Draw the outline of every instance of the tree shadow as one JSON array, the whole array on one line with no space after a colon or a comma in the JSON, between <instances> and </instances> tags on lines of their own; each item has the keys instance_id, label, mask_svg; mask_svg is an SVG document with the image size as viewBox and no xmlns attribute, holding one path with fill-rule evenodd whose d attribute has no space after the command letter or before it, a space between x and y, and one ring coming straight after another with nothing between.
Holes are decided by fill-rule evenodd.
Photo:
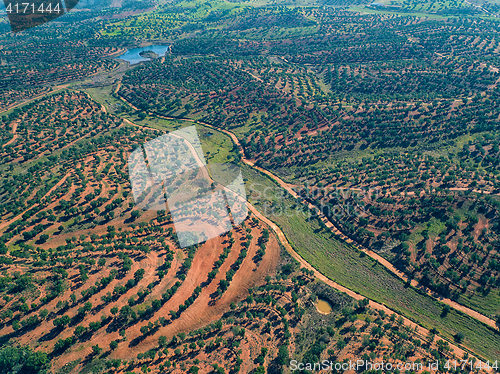
<instances>
[{"instance_id":1,"label":"tree shadow","mask_svg":"<svg viewBox=\"0 0 500 374\"><path fill-rule=\"evenodd\" d=\"M52 340L56 338L63 330L60 329L56 327L55 327L50 330L50 331L43 335L38 339L39 342L43 342Z\"/></svg>"},{"instance_id":2,"label":"tree shadow","mask_svg":"<svg viewBox=\"0 0 500 374\"><path fill-rule=\"evenodd\" d=\"M130 342L128 346L131 347L132 347L136 346L146 338L148 334L144 335L140 335L135 338L132 340Z\"/></svg>"}]
</instances>

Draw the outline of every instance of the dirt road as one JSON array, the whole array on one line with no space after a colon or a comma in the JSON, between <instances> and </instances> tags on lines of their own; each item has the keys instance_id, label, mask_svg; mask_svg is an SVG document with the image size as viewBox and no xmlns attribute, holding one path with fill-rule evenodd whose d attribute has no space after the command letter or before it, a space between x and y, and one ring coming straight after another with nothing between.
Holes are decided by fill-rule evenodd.
<instances>
[{"instance_id":1,"label":"dirt road","mask_svg":"<svg viewBox=\"0 0 500 374\"><path fill-rule=\"evenodd\" d=\"M292 248L281 229L275 224L259 212L254 206L247 202L248 209L259 219L265 223L274 231L282 245L283 245L293 258L298 261L301 267L305 267L309 270L313 271L315 277L335 289L348 295L356 300L363 300L365 297L331 280L317 270L305 260ZM414 329L418 335L424 339L429 335L429 331L412 321L404 317L403 317L405 324ZM369 306L377 310L382 310L388 314L397 313L382 304L369 300ZM458 357L463 357L465 351L459 347L453 344L450 344L451 351ZM437 337L439 339L445 339Z\"/></svg>"},{"instance_id":2,"label":"dirt road","mask_svg":"<svg viewBox=\"0 0 500 374\"><path fill-rule=\"evenodd\" d=\"M162 116L157 116L165 119L180 120L196 123L208 127L217 131L221 131L230 136L233 141L238 148L242 157L242 161L253 168L258 170L271 178L295 198L298 198L309 207L309 209L315 210L320 218L331 231L343 240L348 243L355 246L362 251L377 261L384 266L403 281L407 282L408 278L405 274L397 269L388 261L376 253L353 242L354 241L341 232L315 205L300 198L298 194L293 189L293 185L287 183L271 172L258 166L252 161L246 158L241 144L235 134L227 130L217 128L207 123L187 118L177 118ZM498 330L499 328L494 320L480 313L447 298L441 297L427 289L423 289L428 295L439 300L439 301L476 319L489 326ZM411 285L415 287L421 288L416 280L412 280ZM133 107L127 100L120 98L125 102Z\"/></svg>"},{"instance_id":3,"label":"dirt road","mask_svg":"<svg viewBox=\"0 0 500 374\"><path fill-rule=\"evenodd\" d=\"M300 266L305 268L313 272L315 277L335 289L348 295L356 300L364 299L365 297L333 281L318 271L298 254L289 243L281 229L273 222L258 211L248 200L246 203L249 210L256 217L272 229L280 242L295 260L299 262ZM411 326L419 336L425 339L429 333L429 331L410 320L403 317L406 325ZM245 159L246 163L268 175L273 178L279 179L280 185L284 188L290 188L290 193L294 194L294 196L298 197L296 193L289 187L289 185L271 173L254 165L251 161ZM370 300L369 306L377 310L382 310L389 314L396 313L384 305ZM184 139L188 145L199 166L203 168L203 164L199 158L196 151L188 141ZM462 357L465 351L456 345L450 344L451 349L456 356ZM229 132L226 132L240 148L241 147L235 135ZM130 121L125 120L131 124L136 125Z\"/></svg>"}]
</instances>

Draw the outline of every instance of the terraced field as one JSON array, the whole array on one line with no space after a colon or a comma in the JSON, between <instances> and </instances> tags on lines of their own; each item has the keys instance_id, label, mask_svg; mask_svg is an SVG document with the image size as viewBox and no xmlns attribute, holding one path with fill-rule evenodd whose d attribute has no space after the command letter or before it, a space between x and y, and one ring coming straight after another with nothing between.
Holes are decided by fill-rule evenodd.
<instances>
[{"instance_id":1,"label":"terraced field","mask_svg":"<svg viewBox=\"0 0 500 374\"><path fill-rule=\"evenodd\" d=\"M147 349L162 335L170 335L200 327L217 319L234 302L246 297L246 289L262 283L265 277L273 272L279 257L279 248L276 240L255 220L249 220L226 235L183 250L179 248L169 210L142 213L134 207L127 174L126 155L133 147L158 135L158 131L133 127L103 112L100 106L80 92L63 92L37 101L11 113L4 125L16 130L14 137L4 139L10 159L4 156L2 184L2 269L2 341L13 339L50 353L49 357L61 366L77 357L91 360L98 346L108 349L111 343L114 359L130 359L138 349ZM28 152L35 147L38 151L34 156Z\"/></svg>"},{"instance_id":2,"label":"terraced field","mask_svg":"<svg viewBox=\"0 0 500 374\"><path fill-rule=\"evenodd\" d=\"M289 373L293 360L384 360L427 364L439 360L443 373L446 360L472 356L495 363L500 343L495 321L500 321L500 230L499 93L500 43L494 3L402 1L372 3L365 1L275 2L159 1L103 1L91 9L87 4L54 22L11 36L6 20L0 20L0 361L7 371L70 373L162 372L175 373ZM207 163L231 163L242 170L251 214L231 231L198 244L181 248L173 214L168 208L145 212L136 203L131 189L129 156L142 145L166 133L195 125ZM172 45L168 54L134 66L114 58L128 49L153 44ZM198 212L206 219L194 229L201 231L218 220L208 206ZM331 304L332 314L320 314L316 307L318 298ZM189 184L191 195L221 187ZM356 298L357 302L316 280L315 276ZM210 166L193 174L213 180ZM145 192L146 199L155 200L155 192Z\"/></svg>"}]
</instances>

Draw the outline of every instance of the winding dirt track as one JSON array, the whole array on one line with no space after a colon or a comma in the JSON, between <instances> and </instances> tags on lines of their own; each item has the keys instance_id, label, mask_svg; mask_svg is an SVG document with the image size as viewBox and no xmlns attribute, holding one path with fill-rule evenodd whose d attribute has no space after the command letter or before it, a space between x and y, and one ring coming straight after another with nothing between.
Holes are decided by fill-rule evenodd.
<instances>
[{"instance_id":1,"label":"winding dirt track","mask_svg":"<svg viewBox=\"0 0 500 374\"><path fill-rule=\"evenodd\" d=\"M313 204L304 200L293 190L293 186L287 183L271 172L258 166L252 161L245 158L243 149L237 137L230 131L216 128L206 123L190 120L218 131L222 131L231 137L233 141L237 146L242 156L242 161L248 165L256 169L272 178L277 183L295 198L299 199L311 209L315 211L321 219L330 230L344 241L353 245L377 261L402 280L408 282L408 277L402 272L395 267L388 261L381 256L369 249L353 243L353 240L345 235ZM474 318L489 326L498 330L499 328L494 320L480 313L450 299L439 296L428 289L422 287L416 280L412 280L411 285L424 291L430 296L436 298L441 302ZM182 120L190 121L187 118Z\"/></svg>"},{"instance_id":2,"label":"winding dirt track","mask_svg":"<svg viewBox=\"0 0 500 374\"><path fill-rule=\"evenodd\" d=\"M289 243L281 229L273 222L258 211L248 200L246 203L249 210L260 220L272 229L280 242L294 259L298 261L301 267L304 267L313 272L316 278L327 284L335 289L348 295L356 300L363 300L365 297L335 282L324 275L317 270L298 254ZM243 158L244 162L250 166L257 169L273 178L284 188L297 198L298 196L289 185L268 171L257 166L251 161ZM410 326L422 339L426 339L430 331L404 317L405 325ZM396 313L384 305L370 300L368 305L377 310L382 310L388 314ZM463 357L465 351L454 344L450 344L451 351L458 357ZM204 166L193 147L186 138L184 139L200 167ZM242 153L242 148L235 135L227 131L223 131L232 137ZM219 130L207 124L202 124L214 129ZM136 126L133 122L126 120L130 124ZM311 203L311 208L315 208Z\"/></svg>"},{"instance_id":3,"label":"winding dirt track","mask_svg":"<svg viewBox=\"0 0 500 374\"><path fill-rule=\"evenodd\" d=\"M335 289L348 295L356 300L360 300L365 299L365 297L335 282L328 278L313 267L296 252L293 249L287 240L284 234L279 227L263 215L253 206L249 203L246 204L255 216L268 225L276 234L281 243L295 260L299 262L301 266L313 271L316 278L327 284ZM408 325L415 330L418 335L424 339L428 336L429 331L412 321L403 316L406 325ZM377 310L382 310L389 314L396 313L384 305L370 300L369 302L369 306ZM463 357L465 351L454 344L450 344L451 351L458 357Z\"/></svg>"},{"instance_id":4,"label":"winding dirt track","mask_svg":"<svg viewBox=\"0 0 500 374\"><path fill-rule=\"evenodd\" d=\"M408 278L405 274L397 269L388 261L376 253L368 249L353 243L353 240L342 233L315 205L300 198L298 194L293 190L293 186L287 183L271 172L258 166L252 161L245 157L243 148L235 134L227 130L217 128L207 123L189 118L178 118L156 115L158 117L173 120L182 120L188 122L192 122L218 131L222 131L229 136L237 147L242 157L242 161L249 166L265 174L271 178L294 197L299 199L311 209L315 210L320 218L330 230L346 242L356 247L377 261L391 272L402 280L407 282ZM423 289L416 280L412 280L410 285L420 288L430 296L437 299L441 302L474 318L489 326L498 330L499 328L494 320L480 313L447 298L442 297L432 292L428 289ZM328 280L331 286L341 291L349 294L346 290L361 298L363 297L334 282L316 270L293 250L286 240L286 238L278 227L279 233L269 223L273 223L259 213L259 217L274 229L280 240L290 253L302 264L307 264L307 268L314 271L316 276L323 281ZM136 110L139 110L124 98L120 96L120 99ZM250 210L255 213L257 210L249 205ZM120 88L118 85L116 91ZM288 245L285 245L285 240Z\"/></svg>"},{"instance_id":5,"label":"winding dirt track","mask_svg":"<svg viewBox=\"0 0 500 374\"><path fill-rule=\"evenodd\" d=\"M364 297L340 285L326 277L314 268L297 253L293 249L287 240L284 234L278 226L264 216L254 207L249 203L247 203L249 208L252 213L271 228L276 234L279 240L291 255L304 267L314 272L315 276L319 279L337 290L345 293L357 300L363 299ZM298 197L291 185L290 185L269 171L255 165L253 161L245 159L243 149L237 137L231 131L216 128L209 124L191 119L183 118L177 118L158 116L168 119L182 120L199 124L225 133L230 136L233 141L237 146L242 156L242 161L270 177L293 196ZM440 301L475 318L492 327L498 328L493 320L485 316L451 300L441 298ZM385 266L400 278L406 281L405 275L398 271L387 261L372 251L363 248L362 250ZM324 215L320 214L321 218L329 228L347 242L352 243L351 239L341 233ZM418 333L425 337L430 331L403 317L408 325L416 329ZM383 305L370 300L370 306L376 309L392 313L393 311ZM465 352L464 350L455 345L450 343L451 350L458 356L462 356ZM22 105L54 92L55 90L30 99L15 106ZM120 99L136 109L132 104L120 96ZM309 207L318 211L318 208L308 202ZM138 126L137 125L126 119L124 120L131 125ZM65 86L59 86L57 89L65 88ZM121 81L115 90L118 91ZM428 292L430 296L435 297L435 296Z\"/></svg>"},{"instance_id":6,"label":"winding dirt track","mask_svg":"<svg viewBox=\"0 0 500 374\"><path fill-rule=\"evenodd\" d=\"M345 293L356 300L363 300L365 297L335 282L324 275L317 270L298 254L289 243L281 229L273 222L258 211L248 200L246 203L249 210L259 219L270 227L275 233L279 241L294 259L298 261L301 266L306 268L314 273L315 277L328 285L341 292ZM242 157L243 161L248 165L264 173L272 178L295 197L299 197L291 186L270 172L255 165L253 162ZM415 330L421 338L425 339L430 332L416 323L408 319L403 316L405 323ZM382 310L388 314L396 313L384 305L370 300L368 305L377 310ZM450 343L450 350L458 357L463 357L465 352L462 348ZM238 140L234 134L228 131L222 130L232 138L234 143L238 146L243 157L243 150ZM382 265L397 270L386 260L369 250L364 250L367 254L371 253L382 260ZM197 154L191 144L185 138L185 140L198 163L201 164L201 160L199 160ZM330 223L330 228L340 235L345 236L327 220L326 224ZM208 124L202 123L202 125L207 126L215 130L219 130ZM317 210L315 206L309 203L310 208ZM476 312L469 310L482 317L487 318ZM467 309L459 304L455 303L450 300L450 302ZM135 125L135 124L127 120L128 123ZM191 119L191 122L200 123ZM397 276L405 276L402 273Z\"/></svg>"},{"instance_id":7,"label":"winding dirt track","mask_svg":"<svg viewBox=\"0 0 500 374\"><path fill-rule=\"evenodd\" d=\"M345 293L356 300L364 299L365 297L333 281L318 271L298 254L289 243L281 229L274 223L258 211L254 206L247 202L247 206L252 213L262 221L266 223L276 234L280 242L287 250L293 258L299 262L301 266L306 268L314 272L315 277L337 290ZM242 160L248 165L273 178L280 186L288 191L294 198L300 198L289 184L285 182L267 170L255 165L252 161L245 158L241 145L234 134L226 130L222 130L231 137L233 141L238 147L242 155ZM440 301L477 319L497 329L495 321L475 311L453 301L449 299L439 298ZM359 248L394 273L403 280L407 281L406 275L395 268L391 263L372 251L365 248ZM420 336L425 337L429 334L429 330L424 328L403 316L406 324L411 326ZM323 216L322 220L333 232L342 237L342 239L352 241L352 240L341 233L327 218ZM387 313L391 314L395 312L384 305L370 300L369 305L373 308L379 310L383 310ZM450 347L457 356L463 356L465 351L454 344L450 344ZM311 210L313 209L320 213L317 207L310 203L306 202ZM418 287L418 281L412 280L412 286ZM427 290L426 290L430 296L438 298ZM219 130L207 124L202 124L217 130Z\"/></svg>"},{"instance_id":8,"label":"winding dirt track","mask_svg":"<svg viewBox=\"0 0 500 374\"><path fill-rule=\"evenodd\" d=\"M353 240L345 235L313 204L301 199L302 202L307 204L309 208L315 210L318 215L324 223L329 229L343 240L356 247L377 261L402 280L408 283L408 278L405 273L399 270L383 257L369 249L358 244L354 244ZM426 292L428 295L437 299L441 302L474 318L493 328L498 329L496 322L492 319L478 312L447 298L440 296L428 289L423 287L415 280L411 280L411 285L416 288L419 288ZM253 165L253 162L243 159L244 162L271 177L283 188L287 190L290 194L296 198L299 198L296 192L285 182L270 172L257 166Z\"/></svg>"}]
</instances>

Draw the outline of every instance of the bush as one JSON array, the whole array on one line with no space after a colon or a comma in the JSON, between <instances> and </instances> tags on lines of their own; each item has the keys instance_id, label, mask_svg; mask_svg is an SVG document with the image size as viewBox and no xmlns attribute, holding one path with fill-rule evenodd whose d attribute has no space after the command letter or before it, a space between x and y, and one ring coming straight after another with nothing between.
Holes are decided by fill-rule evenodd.
<instances>
[{"instance_id":1,"label":"bush","mask_svg":"<svg viewBox=\"0 0 500 374\"><path fill-rule=\"evenodd\" d=\"M443 318L447 316L450 311L450 306L448 305L444 305L444 306L441 313L441 318Z\"/></svg>"},{"instance_id":2,"label":"bush","mask_svg":"<svg viewBox=\"0 0 500 374\"><path fill-rule=\"evenodd\" d=\"M454 336L454 340L458 343L462 343L465 338L465 336L463 332L457 332Z\"/></svg>"},{"instance_id":3,"label":"bush","mask_svg":"<svg viewBox=\"0 0 500 374\"><path fill-rule=\"evenodd\" d=\"M103 349L98 346L100 345L95 344L97 345L92 346L93 353L96 355L98 355L102 350Z\"/></svg>"}]
</instances>

